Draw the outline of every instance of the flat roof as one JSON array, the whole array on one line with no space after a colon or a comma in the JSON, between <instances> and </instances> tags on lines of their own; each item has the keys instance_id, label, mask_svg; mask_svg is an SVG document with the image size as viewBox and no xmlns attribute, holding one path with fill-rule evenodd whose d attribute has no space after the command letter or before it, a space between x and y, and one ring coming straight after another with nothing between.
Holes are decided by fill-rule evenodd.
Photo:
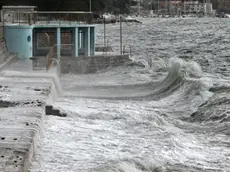
<instances>
[{"instance_id":1,"label":"flat roof","mask_svg":"<svg viewBox=\"0 0 230 172\"><path fill-rule=\"evenodd\" d=\"M78 11L35 11L31 13L45 14L92 14L93 12Z\"/></svg>"},{"instance_id":2,"label":"flat roof","mask_svg":"<svg viewBox=\"0 0 230 172\"><path fill-rule=\"evenodd\" d=\"M25 13L32 14L93 14L93 12L78 11L31 11L33 12L29 11L27 12L18 12L20 13L27 14ZM11 9L10 7L9 9Z\"/></svg>"},{"instance_id":3,"label":"flat roof","mask_svg":"<svg viewBox=\"0 0 230 172\"><path fill-rule=\"evenodd\" d=\"M93 27L97 26L93 24L75 23L67 24L68 23L63 23L59 25L58 23L48 24L47 26L44 22L44 24L42 23L30 25L26 24L19 24L21 25L17 24L9 23L5 23L4 26L7 27L22 28L72 28L87 27Z\"/></svg>"},{"instance_id":4,"label":"flat roof","mask_svg":"<svg viewBox=\"0 0 230 172\"><path fill-rule=\"evenodd\" d=\"M37 6L2 6L2 9L20 9L31 8L29 9L33 8L37 8Z\"/></svg>"}]
</instances>

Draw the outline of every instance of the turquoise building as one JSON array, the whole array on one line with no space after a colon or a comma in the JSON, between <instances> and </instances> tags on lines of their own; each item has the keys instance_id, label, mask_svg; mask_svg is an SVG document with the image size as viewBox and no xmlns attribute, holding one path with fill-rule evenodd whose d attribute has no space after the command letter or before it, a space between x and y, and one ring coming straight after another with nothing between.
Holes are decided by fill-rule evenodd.
<instances>
[{"instance_id":1,"label":"turquoise building","mask_svg":"<svg viewBox=\"0 0 230 172\"><path fill-rule=\"evenodd\" d=\"M63 56L70 56L74 57L83 56L95 56L95 27L92 23L93 16L91 12L58 12L34 11L35 7L21 6L3 6L3 17L4 37L7 43L7 46L10 53L17 53L19 58L28 58L42 56L46 56L52 49L54 54L58 57Z\"/></svg>"}]
</instances>

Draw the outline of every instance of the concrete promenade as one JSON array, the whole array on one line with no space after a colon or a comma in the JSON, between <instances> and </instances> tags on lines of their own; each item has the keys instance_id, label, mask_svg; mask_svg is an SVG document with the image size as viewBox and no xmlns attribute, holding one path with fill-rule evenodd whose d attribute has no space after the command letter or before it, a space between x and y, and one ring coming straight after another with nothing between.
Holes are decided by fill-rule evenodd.
<instances>
[{"instance_id":1,"label":"concrete promenade","mask_svg":"<svg viewBox=\"0 0 230 172\"><path fill-rule=\"evenodd\" d=\"M0 118L0 172L28 172L29 167L37 146L39 140L43 135L43 119L45 115L45 106L48 101L53 101L58 93L56 91L56 84L54 84L55 80L52 73L48 74L45 71L45 66L41 65L34 65L30 59L24 60L11 59L12 56L8 56L3 59L0 64L0 111L1 109Z\"/></svg>"},{"instance_id":2,"label":"concrete promenade","mask_svg":"<svg viewBox=\"0 0 230 172\"><path fill-rule=\"evenodd\" d=\"M57 70L57 65L52 65L51 69L47 72L46 70L47 60L46 58L18 59L17 55L8 53L4 40L0 40L0 111L1 109L0 118L0 172L28 172L34 154L38 143L43 134L43 120L45 115L52 115L64 117L67 115L56 109L53 109L52 104L61 94L61 89L57 74L61 71L63 73L91 73L117 66L122 65L129 60L128 55L116 56L99 56L95 57L61 58L61 64Z\"/></svg>"}]
</instances>

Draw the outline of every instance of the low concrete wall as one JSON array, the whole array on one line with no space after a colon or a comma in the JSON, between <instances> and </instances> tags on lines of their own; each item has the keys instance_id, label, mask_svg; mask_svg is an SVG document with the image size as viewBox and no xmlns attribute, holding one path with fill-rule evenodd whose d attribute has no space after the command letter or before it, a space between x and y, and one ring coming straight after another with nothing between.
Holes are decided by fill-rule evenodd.
<instances>
[{"instance_id":1,"label":"low concrete wall","mask_svg":"<svg viewBox=\"0 0 230 172\"><path fill-rule=\"evenodd\" d=\"M65 74L68 73L76 73L81 74L94 73L98 71L108 69L106 68L117 67L122 65L126 62L131 61L129 57L129 55L114 55L112 56L100 56L80 57L61 57L60 65L61 69L61 73Z\"/></svg>"}]
</instances>

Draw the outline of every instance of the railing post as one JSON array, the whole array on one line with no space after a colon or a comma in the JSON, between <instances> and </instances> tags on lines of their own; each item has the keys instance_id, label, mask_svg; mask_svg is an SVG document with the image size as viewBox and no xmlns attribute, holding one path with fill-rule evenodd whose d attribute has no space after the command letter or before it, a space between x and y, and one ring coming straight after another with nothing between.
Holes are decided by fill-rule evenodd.
<instances>
[{"instance_id":1,"label":"railing post","mask_svg":"<svg viewBox=\"0 0 230 172\"><path fill-rule=\"evenodd\" d=\"M104 47L106 47L106 28L105 17L103 17L104 27Z\"/></svg>"},{"instance_id":2,"label":"railing post","mask_svg":"<svg viewBox=\"0 0 230 172\"><path fill-rule=\"evenodd\" d=\"M49 18L49 23L51 23L51 16L49 12L49 16L48 20Z\"/></svg>"},{"instance_id":3,"label":"railing post","mask_svg":"<svg viewBox=\"0 0 230 172\"><path fill-rule=\"evenodd\" d=\"M122 18L120 14L120 52L121 54L119 55L122 55L122 41L123 43L122 38Z\"/></svg>"},{"instance_id":4,"label":"railing post","mask_svg":"<svg viewBox=\"0 0 230 172\"><path fill-rule=\"evenodd\" d=\"M19 26L21 22L20 20L22 18L20 17L20 13L18 11L18 18L17 18L19 21Z\"/></svg>"},{"instance_id":5,"label":"railing post","mask_svg":"<svg viewBox=\"0 0 230 172\"><path fill-rule=\"evenodd\" d=\"M126 45L130 46L129 47L130 58L131 56L132 58L132 46L129 44L125 44L123 47L123 55L124 55L126 51L125 52L126 48Z\"/></svg>"},{"instance_id":6,"label":"railing post","mask_svg":"<svg viewBox=\"0 0 230 172\"><path fill-rule=\"evenodd\" d=\"M132 48L130 44L130 57L132 57Z\"/></svg>"},{"instance_id":7,"label":"railing post","mask_svg":"<svg viewBox=\"0 0 230 172\"><path fill-rule=\"evenodd\" d=\"M31 17L31 13L27 13L27 16L29 21L29 25L32 25Z\"/></svg>"},{"instance_id":8,"label":"railing post","mask_svg":"<svg viewBox=\"0 0 230 172\"><path fill-rule=\"evenodd\" d=\"M61 24L60 15L59 18L59 27Z\"/></svg>"},{"instance_id":9,"label":"railing post","mask_svg":"<svg viewBox=\"0 0 230 172\"><path fill-rule=\"evenodd\" d=\"M34 25L37 21L37 13L33 13L34 21Z\"/></svg>"},{"instance_id":10,"label":"railing post","mask_svg":"<svg viewBox=\"0 0 230 172\"><path fill-rule=\"evenodd\" d=\"M61 55L61 28L59 28L61 27L57 28L57 35L56 33L57 37L57 39L56 37L57 41L57 58L59 59Z\"/></svg>"},{"instance_id":11,"label":"railing post","mask_svg":"<svg viewBox=\"0 0 230 172\"><path fill-rule=\"evenodd\" d=\"M84 23L86 23L85 14L84 12Z\"/></svg>"},{"instance_id":12,"label":"railing post","mask_svg":"<svg viewBox=\"0 0 230 172\"><path fill-rule=\"evenodd\" d=\"M125 54L126 43L123 47L123 52L121 53Z\"/></svg>"}]
</instances>

